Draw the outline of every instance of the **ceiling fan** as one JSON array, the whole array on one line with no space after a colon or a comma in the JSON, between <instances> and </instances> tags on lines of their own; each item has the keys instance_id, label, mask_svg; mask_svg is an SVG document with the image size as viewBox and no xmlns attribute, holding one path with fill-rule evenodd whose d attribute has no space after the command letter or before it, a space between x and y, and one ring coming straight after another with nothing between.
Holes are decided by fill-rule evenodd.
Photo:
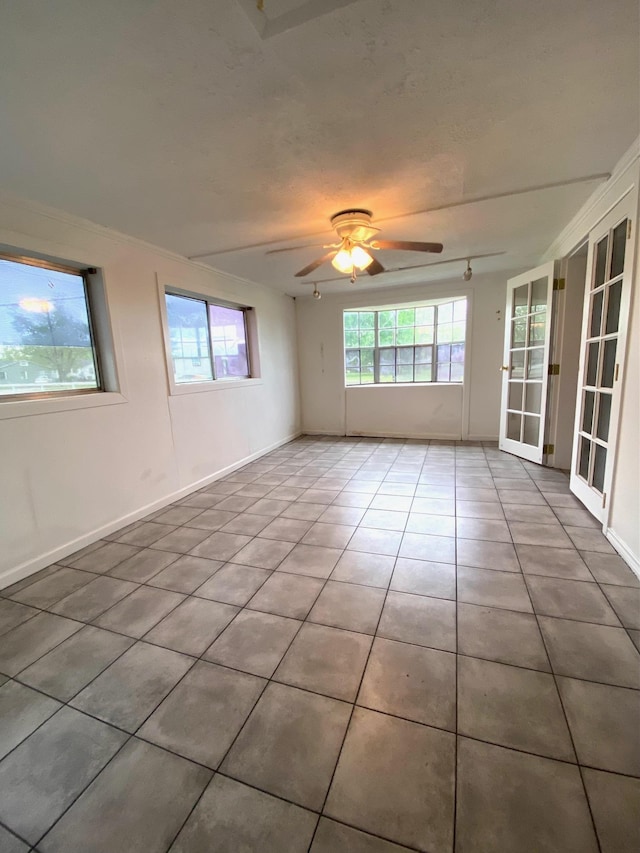
<instances>
[{"instance_id":1,"label":"ceiling fan","mask_svg":"<svg viewBox=\"0 0 640 853\"><path fill-rule=\"evenodd\" d=\"M386 270L372 253L379 250L400 250L436 253L442 252L443 245L438 243L373 239L380 229L371 224L372 212L364 209L349 209L338 212L331 217L331 223L340 241L323 247L331 250L296 273L295 277L304 277L316 270L319 266L328 261L339 271L350 276L351 283L356 282L357 271L366 271L368 275L374 276ZM266 254L290 251L304 247L272 250Z\"/></svg>"}]
</instances>

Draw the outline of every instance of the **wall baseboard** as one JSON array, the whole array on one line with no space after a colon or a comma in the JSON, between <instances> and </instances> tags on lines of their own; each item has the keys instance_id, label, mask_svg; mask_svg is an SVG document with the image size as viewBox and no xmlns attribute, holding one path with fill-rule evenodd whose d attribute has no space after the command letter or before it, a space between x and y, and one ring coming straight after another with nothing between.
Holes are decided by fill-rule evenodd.
<instances>
[{"instance_id":1,"label":"wall baseboard","mask_svg":"<svg viewBox=\"0 0 640 853\"><path fill-rule=\"evenodd\" d=\"M432 440L439 440L458 441L462 440L460 433L450 434L433 434L427 435L415 433L406 433L384 432L369 431L365 432L351 432L347 433L347 437L372 438L388 438L411 439L415 439L427 441Z\"/></svg>"},{"instance_id":2,"label":"wall baseboard","mask_svg":"<svg viewBox=\"0 0 640 853\"><path fill-rule=\"evenodd\" d=\"M24 562L0 575L0 589L7 587L64 558L138 520L210 484L303 435L303 431L298 431L220 470L117 519L40 556Z\"/></svg>"},{"instance_id":3,"label":"wall baseboard","mask_svg":"<svg viewBox=\"0 0 640 853\"><path fill-rule=\"evenodd\" d=\"M605 534L606 537L611 544L622 558L629 566L634 573L640 578L640 558L632 552L628 546L610 529L608 529Z\"/></svg>"}]
</instances>

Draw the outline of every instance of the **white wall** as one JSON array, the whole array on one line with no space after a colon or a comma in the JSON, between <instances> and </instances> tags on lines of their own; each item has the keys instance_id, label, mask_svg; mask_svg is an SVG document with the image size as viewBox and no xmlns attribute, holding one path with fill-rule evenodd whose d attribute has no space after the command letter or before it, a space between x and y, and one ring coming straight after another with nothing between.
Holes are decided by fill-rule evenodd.
<instances>
[{"instance_id":1,"label":"white wall","mask_svg":"<svg viewBox=\"0 0 640 853\"><path fill-rule=\"evenodd\" d=\"M468 285L457 278L450 281L417 286L325 295L319 301L309 297L296 298L303 421L303 431L336 434L358 434L486 440L497 439L498 433L501 380L500 369L503 346L506 275L476 275ZM469 315L467 371L463 390L457 385L370 387L345 389L342 314L344 310L462 295L469 296Z\"/></svg>"},{"instance_id":2,"label":"white wall","mask_svg":"<svg viewBox=\"0 0 640 853\"><path fill-rule=\"evenodd\" d=\"M18 405L20 416L5 417L12 404L0 401L0 588L46 565L191 490L225 470L299 433L299 409L294 306L292 298L200 266L164 251L84 221L20 201L0 197L0 243L103 268L123 395L120 402L46 413L47 405L40 403ZM192 291L256 307L262 380L237 387L218 387L212 391L169 396L160 319L158 279Z\"/></svg>"},{"instance_id":3,"label":"white wall","mask_svg":"<svg viewBox=\"0 0 640 853\"><path fill-rule=\"evenodd\" d=\"M635 221L636 247L635 264L631 284L632 289L625 364L622 374L621 405L617 439L616 461L611 488L608 498L609 513L605 528L606 535L632 568L640 575L640 305L638 293L640 277L640 252L637 247L640 213L638 190L640 182L640 139L636 141L615 169L609 181L591 197L548 250L543 260L559 259L572 251L625 194L633 194L637 210Z\"/></svg>"}]
</instances>

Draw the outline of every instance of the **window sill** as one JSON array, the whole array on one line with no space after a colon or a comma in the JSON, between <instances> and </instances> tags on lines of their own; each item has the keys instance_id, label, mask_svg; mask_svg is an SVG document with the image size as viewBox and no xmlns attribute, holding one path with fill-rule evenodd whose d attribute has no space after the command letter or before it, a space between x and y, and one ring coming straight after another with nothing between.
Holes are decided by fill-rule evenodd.
<instances>
[{"instance_id":1,"label":"window sill","mask_svg":"<svg viewBox=\"0 0 640 853\"><path fill-rule=\"evenodd\" d=\"M8 419L43 415L82 409L96 408L111 405L119 405L129 402L120 392L97 392L95 393L64 397L35 398L24 400L0 401L0 420Z\"/></svg>"},{"instance_id":2,"label":"window sill","mask_svg":"<svg viewBox=\"0 0 640 853\"><path fill-rule=\"evenodd\" d=\"M170 396L180 396L180 395L224 390L224 389L253 387L263 384L262 378L249 378L247 379L206 381L194 383L187 383L179 384L171 383L170 392Z\"/></svg>"},{"instance_id":3,"label":"window sill","mask_svg":"<svg viewBox=\"0 0 640 853\"><path fill-rule=\"evenodd\" d=\"M401 388L418 388L422 389L432 387L438 388L445 387L463 387L464 382L413 382L409 383L371 383L359 385L345 385L345 390L360 389Z\"/></svg>"}]
</instances>

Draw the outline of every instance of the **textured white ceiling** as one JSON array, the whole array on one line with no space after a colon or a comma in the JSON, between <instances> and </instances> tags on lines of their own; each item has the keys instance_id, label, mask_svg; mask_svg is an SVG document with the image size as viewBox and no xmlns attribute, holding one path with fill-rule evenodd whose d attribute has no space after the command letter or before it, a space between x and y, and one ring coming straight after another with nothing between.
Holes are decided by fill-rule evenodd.
<instances>
[{"instance_id":1,"label":"textured white ceiling","mask_svg":"<svg viewBox=\"0 0 640 853\"><path fill-rule=\"evenodd\" d=\"M322 252L312 249L266 257L264 249L331 239L328 217L342 207L372 208L386 238L441 240L446 246L442 257L388 252L380 260L392 267L483 253L506 252L473 264L480 270L499 270L532 264L597 185L595 180L490 200L492 196L608 172L638 134L638 0L428 0L361 0L329 3L334 10L321 14L318 0L263 0L270 23L296 13L301 23L262 39L245 10L248 0L111 0L107 2L22 0L3 8L1 28L0 187L191 256L209 252L207 263L294 294L305 288L292 274ZM417 280L451 276L452 268L440 265L415 273ZM370 282L387 285L407 281L407 273L388 273ZM437 207L488 197L485 201L433 211ZM320 269L318 279L334 277L329 265Z\"/></svg>"}]
</instances>

